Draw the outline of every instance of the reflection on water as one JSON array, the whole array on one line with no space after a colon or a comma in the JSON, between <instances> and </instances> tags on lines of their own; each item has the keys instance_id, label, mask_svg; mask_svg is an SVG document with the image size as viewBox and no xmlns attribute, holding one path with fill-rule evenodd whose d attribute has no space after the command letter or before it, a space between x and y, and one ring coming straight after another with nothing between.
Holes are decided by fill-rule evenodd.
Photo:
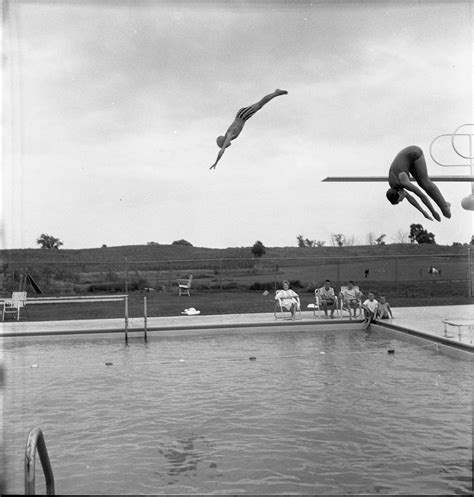
<instances>
[{"instance_id":1,"label":"reflection on water","mask_svg":"<svg viewBox=\"0 0 474 497\"><path fill-rule=\"evenodd\" d=\"M330 332L224 333L217 335L163 338L153 334L146 345L137 340L125 346L119 337L40 338L16 344L17 339L3 341L5 378L3 419L7 492L22 492L24 443L29 429L38 425L43 431L54 470L57 493L70 494L243 493L354 494L459 494L472 492L472 405L472 363L441 355L434 346L421 347L384 336L383 332L357 330L352 332ZM37 477L37 493L44 492L43 477Z\"/></svg>"}]
</instances>

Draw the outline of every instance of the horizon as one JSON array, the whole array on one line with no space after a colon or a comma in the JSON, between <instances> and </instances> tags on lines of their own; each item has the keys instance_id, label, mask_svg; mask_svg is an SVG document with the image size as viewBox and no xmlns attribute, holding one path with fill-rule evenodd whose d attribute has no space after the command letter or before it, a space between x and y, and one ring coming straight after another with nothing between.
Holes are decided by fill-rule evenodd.
<instances>
[{"instance_id":1,"label":"horizon","mask_svg":"<svg viewBox=\"0 0 474 497\"><path fill-rule=\"evenodd\" d=\"M386 235L386 244L408 235L410 224L420 224L435 235L437 245L469 243L473 232L473 213L461 208L461 199L471 192L469 183L439 183L440 190L452 206L452 218L429 222L406 201L394 207L384 198L388 184L322 183L327 176L387 176L392 159L405 146L418 145L424 150L429 175L467 174L468 162L449 168L439 167L430 156L430 145L437 135L451 133L462 124L472 122L473 3L467 1L365 1L354 2L259 0L195 2L191 0L81 2L18 1L6 3L3 12L4 75L2 200L1 249L37 248L36 240L44 233L59 238L67 250L155 243L166 245L183 238L200 248L248 247L260 239L265 246L291 247L298 235L330 245L332 235L340 233L363 247L369 234ZM224 134L239 108L254 103L277 88L288 90L288 94L274 99L252 117L213 171L208 170L218 154L216 137ZM442 162L461 163L446 141L434 147Z\"/></svg>"},{"instance_id":2,"label":"horizon","mask_svg":"<svg viewBox=\"0 0 474 497\"><path fill-rule=\"evenodd\" d=\"M150 242L143 244L134 244L110 245L91 247L65 248L62 246L58 248L47 248L39 246L35 247L31 247L0 249L0 252L11 251L34 250L41 250L47 252L92 250L113 249L140 247L186 247L191 249L220 250L251 250L254 245L242 246L215 247L191 245L187 246L179 244L166 244L155 242ZM402 246L429 247L452 248L470 248L474 244L466 242L465 243L455 242L453 244L421 243L406 241L408 242L397 242L381 244L372 243L358 244L338 246L338 245L309 246L299 247L298 245L276 246L268 246L263 243L265 250L280 249L305 249L309 250L330 249L337 249L377 247Z\"/></svg>"}]
</instances>

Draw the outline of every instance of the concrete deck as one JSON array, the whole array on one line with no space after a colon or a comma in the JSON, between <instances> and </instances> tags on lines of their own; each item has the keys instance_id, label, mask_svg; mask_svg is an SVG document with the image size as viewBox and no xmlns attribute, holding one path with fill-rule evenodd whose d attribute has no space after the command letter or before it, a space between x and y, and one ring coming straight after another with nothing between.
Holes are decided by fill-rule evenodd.
<instances>
[{"instance_id":1,"label":"concrete deck","mask_svg":"<svg viewBox=\"0 0 474 497\"><path fill-rule=\"evenodd\" d=\"M433 338L441 338L450 342L474 348L474 305L456 305L458 306L415 307L393 308L394 320L383 320L384 323L395 327L414 331ZM183 315L167 317L148 317L147 326L149 332L189 330L205 329L273 326L283 324L291 326L301 324L309 325L318 323L333 324L339 323L350 324L346 313L343 318L329 319L315 317L312 310L303 310L302 319L294 321L280 319L276 320L273 313L232 314L214 315L199 315L191 316ZM0 337L16 336L16 337L37 335L124 332L125 318L109 319L95 319L30 322L23 319L19 321L10 320L0 323ZM143 318L129 318L129 332L144 330L144 322ZM445 326L443 320L448 320L463 323L463 326ZM353 323L360 323L360 320L354 320Z\"/></svg>"}]
</instances>

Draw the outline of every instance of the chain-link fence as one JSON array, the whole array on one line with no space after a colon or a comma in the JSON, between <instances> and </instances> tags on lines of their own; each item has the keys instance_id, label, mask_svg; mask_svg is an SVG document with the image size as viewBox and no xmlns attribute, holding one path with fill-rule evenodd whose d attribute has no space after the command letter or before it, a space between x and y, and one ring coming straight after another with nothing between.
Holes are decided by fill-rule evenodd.
<instances>
[{"instance_id":1,"label":"chain-link fence","mask_svg":"<svg viewBox=\"0 0 474 497\"><path fill-rule=\"evenodd\" d=\"M193 275L192 287L196 291L272 291L279 287L282 280L289 280L292 286L309 291L323 284L324 280L329 279L335 287L353 280L358 284L367 287L378 282L389 282L400 288L410 283L439 283L441 291L454 291L458 294L473 296L473 278L471 250L463 254L455 253L451 254L380 256L263 258L236 258L140 261L128 258L118 261L54 262L36 261L3 261L0 282L3 294L19 289L51 295L129 292L147 290L177 292L177 279Z\"/></svg>"}]
</instances>

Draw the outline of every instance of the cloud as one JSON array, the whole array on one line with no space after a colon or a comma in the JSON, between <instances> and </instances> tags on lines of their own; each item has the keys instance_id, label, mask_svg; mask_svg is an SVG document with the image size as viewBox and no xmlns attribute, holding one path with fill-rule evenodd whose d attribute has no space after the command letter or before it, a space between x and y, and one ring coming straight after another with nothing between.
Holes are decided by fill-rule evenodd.
<instances>
[{"instance_id":1,"label":"cloud","mask_svg":"<svg viewBox=\"0 0 474 497\"><path fill-rule=\"evenodd\" d=\"M320 181L327 175L385 174L395 153L412 142L427 150L432 138L469 120L472 106L470 12L464 3L443 4L352 2L135 2L73 3L16 3L6 31L7 50L6 79L11 105L6 114L9 177L21 178L21 196L25 214L24 241L33 239L41 223L71 246L126 243L127 232L133 240L165 242L187 237L183 229L189 230L200 245L223 246L253 243L258 236L271 245L293 244L298 230L329 236L332 229L365 233L368 219L389 231L393 208L383 199L383 185L331 185ZM226 130L240 107L253 103L277 87L288 89L289 95L276 99L249 120L214 172L207 170L217 154L216 138ZM439 225L439 239L448 241L469 226L469 213L458 211L450 222ZM279 216L286 230L274 230L274 206L283 201L292 207ZM397 227L407 225L417 216L406 206L397 210ZM350 202L354 194L359 204L349 223L343 198ZM315 215L325 217L331 212L330 228L315 223ZM11 215L14 194L8 193L6 216ZM460 196L447 184L451 199ZM51 178L55 178L55 192L51 195ZM8 243L19 243L17 233ZM107 226L108 240L100 226Z\"/></svg>"}]
</instances>

